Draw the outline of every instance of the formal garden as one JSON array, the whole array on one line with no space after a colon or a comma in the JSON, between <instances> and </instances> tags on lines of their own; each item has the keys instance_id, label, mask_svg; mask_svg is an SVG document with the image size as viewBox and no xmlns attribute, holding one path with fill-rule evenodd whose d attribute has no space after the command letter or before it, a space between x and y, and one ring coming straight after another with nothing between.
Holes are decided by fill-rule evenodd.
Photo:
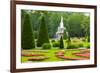
<instances>
[{"instance_id":1,"label":"formal garden","mask_svg":"<svg viewBox=\"0 0 100 73\"><path fill-rule=\"evenodd\" d=\"M22 10L21 13L21 61L22 63L27 62L49 62L66 61L71 61L82 60L86 60L90 59L90 18L89 13L73 12L66 12L42 11L26 10Z\"/></svg>"}]
</instances>

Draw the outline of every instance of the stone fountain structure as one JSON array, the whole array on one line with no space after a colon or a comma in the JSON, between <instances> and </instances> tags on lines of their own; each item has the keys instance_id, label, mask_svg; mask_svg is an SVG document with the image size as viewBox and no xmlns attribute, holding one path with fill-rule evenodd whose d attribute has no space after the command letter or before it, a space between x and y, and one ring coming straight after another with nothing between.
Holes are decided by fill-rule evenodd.
<instances>
[{"instance_id":1,"label":"stone fountain structure","mask_svg":"<svg viewBox=\"0 0 100 73\"><path fill-rule=\"evenodd\" d=\"M63 17L61 15L61 19L60 24L58 28L56 33L57 39L60 39L61 36L63 36L65 28L63 22Z\"/></svg>"}]
</instances>

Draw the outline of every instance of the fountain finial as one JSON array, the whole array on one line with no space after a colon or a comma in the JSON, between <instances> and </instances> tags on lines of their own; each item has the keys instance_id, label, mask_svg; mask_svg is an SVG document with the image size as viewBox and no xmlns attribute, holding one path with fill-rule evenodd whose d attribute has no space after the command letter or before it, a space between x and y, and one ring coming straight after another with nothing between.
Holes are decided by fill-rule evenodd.
<instances>
[{"instance_id":1,"label":"fountain finial","mask_svg":"<svg viewBox=\"0 0 100 73\"><path fill-rule=\"evenodd\" d=\"M63 21L63 17L61 15L61 19L60 26L62 28L64 28Z\"/></svg>"}]
</instances>

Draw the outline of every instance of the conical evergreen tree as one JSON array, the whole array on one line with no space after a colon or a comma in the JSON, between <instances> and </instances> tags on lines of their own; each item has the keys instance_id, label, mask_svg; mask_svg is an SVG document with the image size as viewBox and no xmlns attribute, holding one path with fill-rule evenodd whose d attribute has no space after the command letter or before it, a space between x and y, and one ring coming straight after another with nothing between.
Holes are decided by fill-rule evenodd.
<instances>
[{"instance_id":1,"label":"conical evergreen tree","mask_svg":"<svg viewBox=\"0 0 100 73\"><path fill-rule=\"evenodd\" d=\"M27 12L24 19L24 20L22 32L21 37L21 43L22 49L30 49L35 48L35 44L34 35L31 23L30 18L30 16Z\"/></svg>"},{"instance_id":2,"label":"conical evergreen tree","mask_svg":"<svg viewBox=\"0 0 100 73\"><path fill-rule=\"evenodd\" d=\"M40 21L40 25L38 37L37 42L37 46L40 47L45 43L49 43L49 39L47 26L45 22L45 18L43 13L40 20L42 21Z\"/></svg>"},{"instance_id":3,"label":"conical evergreen tree","mask_svg":"<svg viewBox=\"0 0 100 73\"><path fill-rule=\"evenodd\" d=\"M67 44L67 49L71 44L71 38L69 33L68 35Z\"/></svg>"},{"instance_id":4,"label":"conical evergreen tree","mask_svg":"<svg viewBox=\"0 0 100 73\"><path fill-rule=\"evenodd\" d=\"M60 42L60 48L63 49L64 48L63 37L61 35Z\"/></svg>"},{"instance_id":5,"label":"conical evergreen tree","mask_svg":"<svg viewBox=\"0 0 100 73\"><path fill-rule=\"evenodd\" d=\"M66 30L64 30L63 37L63 39L67 39L67 35Z\"/></svg>"}]
</instances>

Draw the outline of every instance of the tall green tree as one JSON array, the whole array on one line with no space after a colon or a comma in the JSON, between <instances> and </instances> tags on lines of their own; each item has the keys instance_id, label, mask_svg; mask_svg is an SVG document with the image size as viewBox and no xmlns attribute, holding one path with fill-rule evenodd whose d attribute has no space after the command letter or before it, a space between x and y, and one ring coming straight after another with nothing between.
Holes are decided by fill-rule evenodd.
<instances>
[{"instance_id":1,"label":"tall green tree","mask_svg":"<svg viewBox=\"0 0 100 73\"><path fill-rule=\"evenodd\" d=\"M68 35L67 44L67 48L70 44L71 46L71 38L69 34Z\"/></svg>"},{"instance_id":2,"label":"tall green tree","mask_svg":"<svg viewBox=\"0 0 100 73\"><path fill-rule=\"evenodd\" d=\"M84 17L83 14L79 13L72 13L68 18L68 30L70 37L79 37L84 36L84 35L81 25L82 21Z\"/></svg>"},{"instance_id":3,"label":"tall green tree","mask_svg":"<svg viewBox=\"0 0 100 73\"><path fill-rule=\"evenodd\" d=\"M64 30L63 37L63 39L67 39L68 37L66 30Z\"/></svg>"},{"instance_id":4,"label":"tall green tree","mask_svg":"<svg viewBox=\"0 0 100 73\"><path fill-rule=\"evenodd\" d=\"M41 18L40 25L38 37L37 42L37 46L40 47L45 43L49 43L49 39L47 26L45 22L45 17L43 13L41 16Z\"/></svg>"},{"instance_id":5,"label":"tall green tree","mask_svg":"<svg viewBox=\"0 0 100 73\"><path fill-rule=\"evenodd\" d=\"M81 24L83 29L85 33L85 37L87 42L91 41L90 40L90 17L89 16L85 16L84 20L83 18L82 24Z\"/></svg>"},{"instance_id":6,"label":"tall green tree","mask_svg":"<svg viewBox=\"0 0 100 73\"><path fill-rule=\"evenodd\" d=\"M23 24L23 28L21 34L22 32L21 37L21 43L22 49L30 49L35 48L35 44L34 35L31 23L30 19L30 15L27 13L26 12Z\"/></svg>"},{"instance_id":7,"label":"tall green tree","mask_svg":"<svg viewBox=\"0 0 100 73\"><path fill-rule=\"evenodd\" d=\"M63 37L61 35L60 42L60 49L63 49L64 47Z\"/></svg>"}]
</instances>

